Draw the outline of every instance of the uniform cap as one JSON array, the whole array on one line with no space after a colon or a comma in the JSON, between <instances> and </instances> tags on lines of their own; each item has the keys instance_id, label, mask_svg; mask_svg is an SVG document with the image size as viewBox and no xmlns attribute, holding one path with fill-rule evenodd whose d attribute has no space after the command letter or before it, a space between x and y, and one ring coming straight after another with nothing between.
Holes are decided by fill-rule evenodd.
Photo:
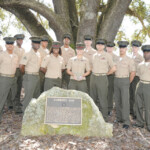
<instances>
[{"instance_id":1,"label":"uniform cap","mask_svg":"<svg viewBox=\"0 0 150 150\"><path fill-rule=\"evenodd\" d=\"M127 41L118 41L117 43L119 47L120 48L124 48L128 46L129 44L129 42Z\"/></svg>"},{"instance_id":2,"label":"uniform cap","mask_svg":"<svg viewBox=\"0 0 150 150\"><path fill-rule=\"evenodd\" d=\"M52 48L60 48L61 47L61 43L58 41L53 41L52 44Z\"/></svg>"},{"instance_id":3,"label":"uniform cap","mask_svg":"<svg viewBox=\"0 0 150 150\"><path fill-rule=\"evenodd\" d=\"M131 45L137 47L139 47L143 44L141 42L137 40L133 40L131 43Z\"/></svg>"},{"instance_id":4,"label":"uniform cap","mask_svg":"<svg viewBox=\"0 0 150 150\"><path fill-rule=\"evenodd\" d=\"M93 37L90 35L85 35L84 38L84 40L91 40L92 42Z\"/></svg>"},{"instance_id":5,"label":"uniform cap","mask_svg":"<svg viewBox=\"0 0 150 150\"><path fill-rule=\"evenodd\" d=\"M109 47L114 47L115 45L115 43L113 42L107 42L106 46Z\"/></svg>"},{"instance_id":6,"label":"uniform cap","mask_svg":"<svg viewBox=\"0 0 150 150\"><path fill-rule=\"evenodd\" d=\"M76 49L78 50L82 50L86 47L85 46L83 43L79 42L80 43L76 43Z\"/></svg>"},{"instance_id":7,"label":"uniform cap","mask_svg":"<svg viewBox=\"0 0 150 150\"><path fill-rule=\"evenodd\" d=\"M16 38L17 40L20 39L24 39L25 37L25 35L23 34L17 34L13 37Z\"/></svg>"},{"instance_id":8,"label":"uniform cap","mask_svg":"<svg viewBox=\"0 0 150 150\"><path fill-rule=\"evenodd\" d=\"M143 45L142 48L143 52L146 51L150 51L150 45Z\"/></svg>"},{"instance_id":9,"label":"uniform cap","mask_svg":"<svg viewBox=\"0 0 150 150\"><path fill-rule=\"evenodd\" d=\"M68 33L67 33L63 35L63 39L67 38L71 40L71 35Z\"/></svg>"},{"instance_id":10,"label":"uniform cap","mask_svg":"<svg viewBox=\"0 0 150 150\"><path fill-rule=\"evenodd\" d=\"M96 45L97 44L105 45L106 44L106 40L102 39L97 39L96 41Z\"/></svg>"},{"instance_id":11,"label":"uniform cap","mask_svg":"<svg viewBox=\"0 0 150 150\"><path fill-rule=\"evenodd\" d=\"M43 35L41 38L41 41L47 41L48 42L49 41L49 37L47 35Z\"/></svg>"},{"instance_id":12,"label":"uniform cap","mask_svg":"<svg viewBox=\"0 0 150 150\"><path fill-rule=\"evenodd\" d=\"M7 43L5 44L14 44L14 41L17 39L13 37L6 37L2 39Z\"/></svg>"},{"instance_id":13,"label":"uniform cap","mask_svg":"<svg viewBox=\"0 0 150 150\"><path fill-rule=\"evenodd\" d=\"M39 43L40 45L41 39L40 37L32 36L34 37L30 37L31 41L34 43Z\"/></svg>"}]
</instances>

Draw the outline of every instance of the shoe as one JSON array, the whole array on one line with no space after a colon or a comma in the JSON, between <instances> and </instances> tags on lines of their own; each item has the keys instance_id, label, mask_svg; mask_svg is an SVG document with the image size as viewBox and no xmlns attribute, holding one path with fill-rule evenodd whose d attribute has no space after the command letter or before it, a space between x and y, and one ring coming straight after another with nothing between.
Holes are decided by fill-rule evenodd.
<instances>
[{"instance_id":1,"label":"shoe","mask_svg":"<svg viewBox=\"0 0 150 150\"><path fill-rule=\"evenodd\" d=\"M13 106L10 106L7 108L12 109L13 109Z\"/></svg>"},{"instance_id":2,"label":"shoe","mask_svg":"<svg viewBox=\"0 0 150 150\"><path fill-rule=\"evenodd\" d=\"M112 112L110 111L108 111L108 116L111 116L112 114Z\"/></svg>"},{"instance_id":3,"label":"shoe","mask_svg":"<svg viewBox=\"0 0 150 150\"><path fill-rule=\"evenodd\" d=\"M132 125L134 126L133 127L143 128L144 126L145 125L140 125L136 123Z\"/></svg>"},{"instance_id":4,"label":"shoe","mask_svg":"<svg viewBox=\"0 0 150 150\"><path fill-rule=\"evenodd\" d=\"M124 123L123 128L128 129L129 127L130 126L125 124Z\"/></svg>"},{"instance_id":5,"label":"shoe","mask_svg":"<svg viewBox=\"0 0 150 150\"><path fill-rule=\"evenodd\" d=\"M117 120L115 120L114 123L123 123L123 121Z\"/></svg>"}]
</instances>

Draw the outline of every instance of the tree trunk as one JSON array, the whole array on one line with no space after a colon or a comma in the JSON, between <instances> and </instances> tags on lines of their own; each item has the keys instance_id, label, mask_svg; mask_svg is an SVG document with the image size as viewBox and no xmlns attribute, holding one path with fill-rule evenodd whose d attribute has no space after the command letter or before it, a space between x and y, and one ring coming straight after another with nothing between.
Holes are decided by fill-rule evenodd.
<instances>
[{"instance_id":1,"label":"tree trunk","mask_svg":"<svg viewBox=\"0 0 150 150\"><path fill-rule=\"evenodd\" d=\"M108 4L107 5L106 11L104 13L103 19L100 25L98 33L98 38L102 38L107 40L108 41L114 41L116 35L119 28L121 24L128 7L129 7L130 4L132 0L109 0Z\"/></svg>"},{"instance_id":2,"label":"tree trunk","mask_svg":"<svg viewBox=\"0 0 150 150\"><path fill-rule=\"evenodd\" d=\"M89 35L93 36L94 40L96 38L97 26L97 18L98 10L100 2L100 0L93 0L95 1L89 0L82 0L81 9L81 17L78 31L77 36L77 41L79 42L83 42L84 38L84 35L90 34Z\"/></svg>"}]
</instances>

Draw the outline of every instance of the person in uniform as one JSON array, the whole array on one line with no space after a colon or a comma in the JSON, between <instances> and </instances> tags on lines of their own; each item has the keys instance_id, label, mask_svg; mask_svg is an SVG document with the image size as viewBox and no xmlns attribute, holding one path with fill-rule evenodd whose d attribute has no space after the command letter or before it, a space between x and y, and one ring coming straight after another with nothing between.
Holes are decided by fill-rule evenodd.
<instances>
[{"instance_id":1,"label":"person in uniform","mask_svg":"<svg viewBox=\"0 0 150 150\"><path fill-rule=\"evenodd\" d=\"M133 81L131 82L130 87L130 113L133 117L134 120L135 118L134 107L137 107L133 105L136 103L135 102L135 94L136 86L139 81L139 77L137 73L137 71L136 72L136 76L135 76ZM143 55L142 57L139 53L139 51L141 46L141 42L137 40L133 40L131 43L133 55L132 58L134 59L136 70L137 70L137 68L138 64L142 62L143 61L144 61Z\"/></svg>"},{"instance_id":2,"label":"person in uniform","mask_svg":"<svg viewBox=\"0 0 150 150\"><path fill-rule=\"evenodd\" d=\"M43 61L44 57L48 55L49 55L49 50L47 49L49 38L47 35L45 35L41 37L41 45L38 51L40 52L41 56L41 61ZM42 93L44 90L44 83L45 75L41 70L40 73L40 92Z\"/></svg>"},{"instance_id":3,"label":"person in uniform","mask_svg":"<svg viewBox=\"0 0 150 150\"><path fill-rule=\"evenodd\" d=\"M71 39L71 35L69 34L64 34L63 37L63 42L64 44L61 48L62 52L62 56L64 60L65 66L65 70L63 71L62 78L62 87L64 88L68 88L68 84L69 84L70 77L67 73L66 70L67 72L67 65L68 61L70 58L75 56L75 52L74 49L73 49L69 46L70 44Z\"/></svg>"},{"instance_id":4,"label":"person in uniform","mask_svg":"<svg viewBox=\"0 0 150 150\"><path fill-rule=\"evenodd\" d=\"M113 106L113 102L114 88L114 74L111 74L107 76L108 78L108 115L111 115L112 113ZM112 56L114 64L115 62L116 64L116 60L117 61L119 57L115 54L114 55L115 43L113 42L107 42L106 47L106 49L107 53L108 53Z\"/></svg>"},{"instance_id":5,"label":"person in uniform","mask_svg":"<svg viewBox=\"0 0 150 150\"><path fill-rule=\"evenodd\" d=\"M23 56L25 52L25 51L22 47L24 37L25 38L24 34L17 34L13 37L16 39L16 46L14 46L14 52L18 57L18 63L15 75L16 79L16 91L17 91L14 101L11 97L11 92L12 94L11 90L9 94L8 97L8 102L7 100L8 109L9 107L10 109L12 104L12 108L13 106L16 113L21 113L22 111L21 107L22 105L20 101L21 91L22 87L22 83L23 77L22 79L22 74L19 68L20 61ZM12 90L14 89L10 89ZM13 104L12 102L13 100Z\"/></svg>"},{"instance_id":6,"label":"person in uniform","mask_svg":"<svg viewBox=\"0 0 150 150\"><path fill-rule=\"evenodd\" d=\"M105 46L106 42L106 41L102 39L98 39L96 42L97 53L94 54L92 60L92 73L90 81L90 95L93 99L97 105L99 109L102 113L103 117L104 117L105 121L107 121L108 115L108 103L107 99L108 91L108 82L107 75L112 74L116 71L116 67L115 66L112 58L111 55L104 51Z\"/></svg>"},{"instance_id":7,"label":"person in uniform","mask_svg":"<svg viewBox=\"0 0 150 150\"><path fill-rule=\"evenodd\" d=\"M0 122L1 120L4 106L7 100L7 99L10 89L13 89L11 90L12 94L12 98L14 99L16 94L15 87L13 88L15 80L15 74L17 66L18 61L18 57L13 51L14 47L13 43L14 45L15 38L13 37L5 37L4 39L6 43L6 51L2 52L0 55Z\"/></svg>"},{"instance_id":8,"label":"person in uniform","mask_svg":"<svg viewBox=\"0 0 150 150\"><path fill-rule=\"evenodd\" d=\"M91 70L89 62L89 60L83 56L84 51L84 47L85 47L83 43L77 43L76 46L76 50L77 56L70 58L68 62L67 69L67 73L71 76L68 88L71 89L73 89L88 93L86 80L86 76L88 76L89 75Z\"/></svg>"},{"instance_id":9,"label":"person in uniform","mask_svg":"<svg viewBox=\"0 0 150 150\"><path fill-rule=\"evenodd\" d=\"M0 46L0 52L3 52L3 49L1 45ZM2 34L1 30L0 32L0 36Z\"/></svg>"},{"instance_id":10,"label":"person in uniform","mask_svg":"<svg viewBox=\"0 0 150 150\"><path fill-rule=\"evenodd\" d=\"M65 64L63 58L62 56L61 58L61 43L58 41L54 41L52 44L52 49L51 47L50 55L45 56L45 57L42 62L40 70L44 73L45 73L45 74L44 91L48 90L55 86L60 87L61 87L62 77L62 72L65 68Z\"/></svg>"},{"instance_id":11,"label":"person in uniform","mask_svg":"<svg viewBox=\"0 0 150 150\"><path fill-rule=\"evenodd\" d=\"M122 122L123 124L123 128L128 129L130 124L129 114L130 114L129 96L129 90L130 84L133 80L135 75L135 67L134 60L126 56L127 47L129 43L128 41L118 41L119 48L120 52L120 56L116 64L117 69L115 73L114 86L114 94L116 110L116 122Z\"/></svg>"},{"instance_id":12,"label":"person in uniform","mask_svg":"<svg viewBox=\"0 0 150 150\"><path fill-rule=\"evenodd\" d=\"M21 60L20 65L20 69L23 74L24 74L23 79L23 85L25 93L25 96L23 100L23 109L22 107L23 113L25 110L32 98L37 98L40 94L40 82L39 71L41 63L41 57L39 52L38 51L38 50L40 46L41 38L39 37L31 37L32 44L32 48L29 52L25 53Z\"/></svg>"},{"instance_id":13,"label":"person in uniform","mask_svg":"<svg viewBox=\"0 0 150 150\"><path fill-rule=\"evenodd\" d=\"M143 44L142 49L144 53L144 57L145 61L142 62L138 65L137 70L138 75L140 79L140 80L137 86L136 95L135 97L137 105L135 113L136 113L136 124L134 124L134 126L143 128L144 126L145 121L146 123L147 129L150 133L150 45L144 45ZM144 109L142 108L145 108L145 116L143 119Z\"/></svg>"},{"instance_id":14,"label":"person in uniform","mask_svg":"<svg viewBox=\"0 0 150 150\"><path fill-rule=\"evenodd\" d=\"M90 67L92 70L91 66L93 65L91 65L93 54L95 54L97 51L93 48L92 48L91 44L92 46L92 40L93 40L92 36L88 35L85 35L84 38L85 49L84 50L83 56L88 59L90 64ZM86 75L86 79L88 88L88 92L90 95L90 78L91 74L90 73L87 77Z\"/></svg>"}]
</instances>

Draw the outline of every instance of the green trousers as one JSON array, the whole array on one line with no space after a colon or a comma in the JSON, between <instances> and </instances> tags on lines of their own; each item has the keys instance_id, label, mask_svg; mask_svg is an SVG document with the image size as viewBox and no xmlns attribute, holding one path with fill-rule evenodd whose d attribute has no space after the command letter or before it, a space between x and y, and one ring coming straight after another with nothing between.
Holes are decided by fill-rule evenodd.
<instances>
[{"instance_id":1,"label":"green trousers","mask_svg":"<svg viewBox=\"0 0 150 150\"><path fill-rule=\"evenodd\" d=\"M67 74L67 70L65 69L62 73L62 83L61 87L67 89L68 89L68 87L70 79L70 75Z\"/></svg>"},{"instance_id":2,"label":"green trousers","mask_svg":"<svg viewBox=\"0 0 150 150\"><path fill-rule=\"evenodd\" d=\"M107 99L108 89L108 81L107 76L96 76L92 74L90 80L90 95L95 102L102 114L105 120L106 121L107 121L108 115L108 103Z\"/></svg>"},{"instance_id":3,"label":"green trousers","mask_svg":"<svg viewBox=\"0 0 150 150\"><path fill-rule=\"evenodd\" d=\"M21 106L20 97L21 97L21 93L22 85L23 77L21 72L19 68L16 69L15 78L16 76L13 88L15 88L16 92L15 98L13 100L12 97L12 90L15 90L11 88L11 89L8 95L7 102L7 106L10 107L8 106L13 106L17 112L16 108L17 109L21 109L17 106Z\"/></svg>"},{"instance_id":4,"label":"green trousers","mask_svg":"<svg viewBox=\"0 0 150 150\"><path fill-rule=\"evenodd\" d=\"M14 99L16 94L16 91L14 85L15 87L15 85L16 80L14 76L13 78L0 76L0 121L2 116L4 106L7 100L8 95L10 91L11 88L11 95L12 99Z\"/></svg>"},{"instance_id":5,"label":"green trousers","mask_svg":"<svg viewBox=\"0 0 150 150\"><path fill-rule=\"evenodd\" d=\"M86 80L77 81L72 79L71 79L69 83L68 89L72 89L80 91L87 93L88 93Z\"/></svg>"},{"instance_id":6,"label":"green trousers","mask_svg":"<svg viewBox=\"0 0 150 150\"><path fill-rule=\"evenodd\" d=\"M46 91L50 89L55 86L57 87L61 87L61 82L62 82L60 78L55 79L51 78L45 78L44 89L44 91Z\"/></svg>"},{"instance_id":7,"label":"green trousers","mask_svg":"<svg viewBox=\"0 0 150 150\"><path fill-rule=\"evenodd\" d=\"M116 108L116 113L117 121L123 121L124 124L129 125L130 125L129 115L130 113L129 95L129 91L130 83L129 78L116 78L115 76L114 83L114 96Z\"/></svg>"},{"instance_id":8,"label":"green trousers","mask_svg":"<svg viewBox=\"0 0 150 150\"><path fill-rule=\"evenodd\" d=\"M87 76L86 75L86 79L88 91L89 95L90 93L90 80L91 74Z\"/></svg>"},{"instance_id":9,"label":"green trousers","mask_svg":"<svg viewBox=\"0 0 150 150\"><path fill-rule=\"evenodd\" d=\"M139 77L137 76L135 76L134 79L130 84L130 115L131 113L134 117L135 115L134 111L135 112L134 110L135 108L134 109L135 105L135 95L136 87L139 81Z\"/></svg>"},{"instance_id":10,"label":"green trousers","mask_svg":"<svg viewBox=\"0 0 150 150\"><path fill-rule=\"evenodd\" d=\"M150 84L146 84L139 82L137 86L136 95L136 101L137 105L136 109L135 113L136 111L137 124L141 126L145 125L144 124L145 121L146 123L147 129L150 130ZM145 109L145 120L144 122L143 113Z\"/></svg>"},{"instance_id":11,"label":"green trousers","mask_svg":"<svg viewBox=\"0 0 150 150\"><path fill-rule=\"evenodd\" d=\"M114 88L114 74L106 76L108 77L108 111L112 111L113 107L113 102Z\"/></svg>"},{"instance_id":12,"label":"green trousers","mask_svg":"<svg viewBox=\"0 0 150 150\"><path fill-rule=\"evenodd\" d=\"M41 71L39 72L40 80L40 92L41 94L44 90L44 86L45 74Z\"/></svg>"},{"instance_id":13,"label":"green trousers","mask_svg":"<svg viewBox=\"0 0 150 150\"><path fill-rule=\"evenodd\" d=\"M32 98L38 98L40 94L40 79L39 75L24 74L23 79L23 85L25 93L25 96L23 100L23 106L22 110L24 111L30 102Z\"/></svg>"}]
</instances>

